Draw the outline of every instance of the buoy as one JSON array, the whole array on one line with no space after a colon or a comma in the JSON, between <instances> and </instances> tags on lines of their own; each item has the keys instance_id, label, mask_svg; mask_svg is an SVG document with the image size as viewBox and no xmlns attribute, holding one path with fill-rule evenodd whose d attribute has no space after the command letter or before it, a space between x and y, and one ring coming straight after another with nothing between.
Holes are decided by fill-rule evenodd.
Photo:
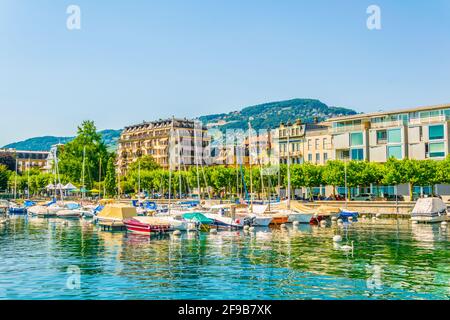
<instances>
[{"instance_id":1,"label":"buoy","mask_svg":"<svg viewBox=\"0 0 450 320\"><path fill-rule=\"evenodd\" d=\"M418 221L414 220L413 219L412 224L418 224Z\"/></svg>"},{"instance_id":2,"label":"buoy","mask_svg":"<svg viewBox=\"0 0 450 320\"><path fill-rule=\"evenodd\" d=\"M364 215L363 214L362 219L366 219L366 215Z\"/></svg>"},{"instance_id":3,"label":"buoy","mask_svg":"<svg viewBox=\"0 0 450 320\"><path fill-rule=\"evenodd\" d=\"M249 231L251 231L251 232L255 230L255 227L251 227L250 226Z\"/></svg>"},{"instance_id":4,"label":"buoy","mask_svg":"<svg viewBox=\"0 0 450 320\"><path fill-rule=\"evenodd\" d=\"M333 237L333 242L341 242L342 241L342 237L340 235L336 235L334 236Z\"/></svg>"},{"instance_id":5,"label":"buoy","mask_svg":"<svg viewBox=\"0 0 450 320\"><path fill-rule=\"evenodd\" d=\"M298 226L299 225L299 221L294 221L293 224L293 226Z\"/></svg>"},{"instance_id":6,"label":"buoy","mask_svg":"<svg viewBox=\"0 0 450 320\"><path fill-rule=\"evenodd\" d=\"M217 234L217 229L210 229L210 233L213 234Z\"/></svg>"},{"instance_id":7,"label":"buoy","mask_svg":"<svg viewBox=\"0 0 450 320\"><path fill-rule=\"evenodd\" d=\"M327 223L325 220L321 220L320 222L320 226L322 227L326 227Z\"/></svg>"},{"instance_id":8,"label":"buoy","mask_svg":"<svg viewBox=\"0 0 450 320\"><path fill-rule=\"evenodd\" d=\"M376 216L376 218L381 218L381 214L379 213L377 213Z\"/></svg>"},{"instance_id":9,"label":"buoy","mask_svg":"<svg viewBox=\"0 0 450 320\"><path fill-rule=\"evenodd\" d=\"M281 224L280 227L282 228L286 228L286 224Z\"/></svg>"},{"instance_id":10,"label":"buoy","mask_svg":"<svg viewBox=\"0 0 450 320\"><path fill-rule=\"evenodd\" d=\"M334 216L330 219L333 221L337 221L337 217Z\"/></svg>"},{"instance_id":11,"label":"buoy","mask_svg":"<svg viewBox=\"0 0 450 320\"><path fill-rule=\"evenodd\" d=\"M175 230L173 233L174 236L178 236L181 235L181 231L179 230Z\"/></svg>"},{"instance_id":12,"label":"buoy","mask_svg":"<svg viewBox=\"0 0 450 320\"><path fill-rule=\"evenodd\" d=\"M441 222L441 226L447 226L447 222L446 221L442 221L444 222Z\"/></svg>"},{"instance_id":13,"label":"buoy","mask_svg":"<svg viewBox=\"0 0 450 320\"><path fill-rule=\"evenodd\" d=\"M247 230L251 227L249 225L245 225L243 228L245 230Z\"/></svg>"},{"instance_id":14,"label":"buoy","mask_svg":"<svg viewBox=\"0 0 450 320\"><path fill-rule=\"evenodd\" d=\"M339 223L343 223L343 220L342 219L338 219L337 222L337 223L341 224Z\"/></svg>"}]
</instances>

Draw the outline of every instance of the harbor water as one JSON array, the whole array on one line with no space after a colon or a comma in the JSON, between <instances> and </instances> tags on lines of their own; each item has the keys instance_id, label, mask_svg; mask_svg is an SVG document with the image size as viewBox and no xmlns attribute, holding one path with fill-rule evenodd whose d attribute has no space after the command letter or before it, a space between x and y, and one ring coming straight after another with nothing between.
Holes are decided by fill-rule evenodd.
<instances>
[{"instance_id":1,"label":"harbor water","mask_svg":"<svg viewBox=\"0 0 450 320\"><path fill-rule=\"evenodd\" d=\"M234 231L221 231L217 234L201 233L184 233L180 236L168 235L147 237L119 232L103 232L88 221L13 217L8 223L0 226L0 299L450 299L450 231L437 225L412 225L408 220L368 220L342 226L321 227L306 225L290 226L286 229L257 228L254 232ZM333 243L333 235L342 235L342 243Z\"/></svg>"}]
</instances>

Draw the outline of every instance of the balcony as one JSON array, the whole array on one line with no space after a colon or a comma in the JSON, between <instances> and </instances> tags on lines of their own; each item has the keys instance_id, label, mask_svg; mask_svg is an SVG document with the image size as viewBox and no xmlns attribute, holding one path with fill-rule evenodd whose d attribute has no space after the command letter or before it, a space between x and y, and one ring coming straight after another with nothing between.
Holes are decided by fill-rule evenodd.
<instances>
[{"instance_id":1,"label":"balcony","mask_svg":"<svg viewBox=\"0 0 450 320\"><path fill-rule=\"evenodd\" d=\"M373 129L377 129L393 127L398 127L403 126L403 122L400 120L396 120L398 121L390 121L376 122L371 122L371 128Z\"/></svg>"},{"instance_id":2,"label":"balcony","mask_svg":"<svg viewBox=\"0 0 450 320\"><path fill-rule=\"evenodd\" d=\"M365 128L363 124L358 124L360 125L350 125L338 127L334 127L330 128L331 133L333 134L344 133L354 131L363 131Z\"/></svg>"},{"instance_id":3,"label":"balcony","mask_svg":"<svg viewBox=\"0 0 450 320\"><path fill-rule=\"evenodd\" d=\"M410 119L409 123L412 125L416 125L434 123L445 122L446 120L446 116L444 115L440 115L438 116L422 118L410 118Z\"/></svg>"}]
</instances>

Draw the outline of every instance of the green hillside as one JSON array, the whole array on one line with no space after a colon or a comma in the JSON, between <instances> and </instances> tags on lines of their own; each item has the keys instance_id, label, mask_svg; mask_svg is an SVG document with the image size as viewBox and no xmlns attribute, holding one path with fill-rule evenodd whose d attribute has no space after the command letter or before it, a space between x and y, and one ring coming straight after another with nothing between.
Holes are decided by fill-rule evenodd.
<instances>
[{"instance_id":1,"label":"green hillside","mask_svg":"<svg viewBox=\"0 0 450 320\"><path fill-rule=\"evenodd\" d=\"M249 118L252 117L252 127L257 130L262 129L275 128L279 126L280 122L294 121L299 118L304 122L313 122L315 117L320 121L333 117L356 114L355 110L339 107L330 107L318 100L312 99L294 99L290 100L268 103L246 107L240 111L202 116L198 118L202 122L218 128L223 131L228 129L247 128ZM59 143L66 143L72 140L74 137L63 137L44 136L29 139L7 145L3 148L11 148L37 151L50 149L52 145ZM111 151L117 149L117 141L121 135L121 130L104 130L99 132L102 134L103 140ZM221 123L218 125L214 124Z\"/></svg>"},{"instance_id":2,"label":"green hillside","mask_svg":"<svg viewBox=\"0 0 450 320\"><path fill-rule=\"evenodd\" d=\"M37 137L14 143L8 144L2 148L13 148L19 150L46 151L50 150L51 146L60 143L64 144L74 139L74 137L63 137L46 136L42 137ZM103 140L108 147L108 149L112 150L116 148L117 142L120 136L121 130L111 130L109 129L98 132L102 135Z\"/></svg>"},{"instance_id":3,"label":"green hillside","mask_svg":"<svg viewBox=\"0 0 450 320\"><path fill-rule=\"evenodd\" d=\"M252 117L252 127L256 129L262 129L275 128L279 126L280 122L294 121L299 118L304 122L313 122L316 116L319 122L332 117L357 114L354 110L340 107L330 107L318 100L310 99L294 99L284 101L274 102L251 106L245 108L240 111L198 117L204 124L225 123L214 126L222 130L242 128L247 128L249 118Z\"/></svg>"}]
</instances>

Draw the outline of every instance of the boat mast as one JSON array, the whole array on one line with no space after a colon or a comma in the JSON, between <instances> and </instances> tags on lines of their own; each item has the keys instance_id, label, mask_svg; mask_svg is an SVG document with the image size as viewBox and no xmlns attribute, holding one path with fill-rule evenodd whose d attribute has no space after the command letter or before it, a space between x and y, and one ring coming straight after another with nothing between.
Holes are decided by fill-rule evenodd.
<instances>
[{"instance_id":1,"label":"boat mast","mask_svg":"<svg viewBox=\"0 0 450 320\"><path fill-rule=\"evenodd\" d=\"M168 159L169 171L169 184L168 203L168 212L170 215L171 203L171 162L172 164L170 155L171 145L173 134L174 121L174 117L172 117L171 128L170 127L169 138Z\"/></svg>"},{"instance_id":2,"label":"boat mast","mask_svg":"<svg viewBox=\"0 0 450 320\"><path fill-rule=\"evenodd\" d=\"M200 183L199 170L199 158L198 149L197 142L198 144L197 138L196 123L194 123L194 145L195 151L194 151L196 163L197 180L198 196L199 202L201 199Z\"/></svg>"},{"instance_id":3,"label":"boat mast","mask_svg":"<svg viewBox=\"0 0 450 320\"><path fill-rule=\"evenodd\" d=\"M55 161L56 163L55 172L58 182L60 193L60 197L62 202L64 199L64 197L62 191L61 178L60 180L59 168L57 154L57 147L55 150ZM56 197L56 184L55 186L55 199Z\"/></svg>"},{"instance_id":4,"label":"boat mast","mask_svg":"<svg viewBox=\"0 0 450 320\"><path fill-rule=\"evenodd\" d=\"M30 197L30 172L29 172L31 168L31 157L29 156L28 166L27 175L28 190L28 194L27 196L29 200Z\"/></svg>"},{"instance_id":5,"label":"boat mast","mask_svg":"<svg viewBox=\"0 0 450 320\"><path fill-rule=\"evenodd\" d=\"M15 172L14 189L14 200L18 199L17 198L17 180L18 168L18 164L17 153L16 156L15 168Z\"/></svg>"},{"instance_id":6,"label":"boat mast","mask_svg":"<svg viewBox=\"0 0 450 320\"><path fill-rule=\"evenodd\" d=\"M83 150L83 154L82 171L82 201L84 200L86 187L85 186L85 169L86 151L86 146L84 146Z\"/></svg>"},{"instance_id":7,"label":"boat mast","mask_svg":"<svg viewBox=\"0 0 450 320\"><path fill-rule=\"evenodd\" d=\"M141 165L140 158L138 158L138 196L140 195L141 191Z\"/></svg>"},{"instance_id":8,"label":"boat mast","mask_svg":"<svg viewBox=\"0 0 450 320\"><path fill-rule=\"evenodd\" d=\"M101 182L102 166L102 159L100 156L99 163L99 199L101 199Z\"/></svg>"},{"instance_id":9,"label":"boat mast","mask_svg":"<svg viewBox=\"0 0 450 320\"><path fill-rule=\"evenodd\" d=\"M287 189L287 208L290 209L291 190L291 186L290 167L290 127L288 127L287 134L287 178L288 182Z\"/></svg>"},{"instance_id":10,"label":"boat mast","mask_svg":"<svg viewBox=\"0 0 450 320\"><path fill-rule=\"evenodd\" d=\"M179 182L179 198L181 201L182 197L182 185L181 168L181 157L182 153L181 148L181 140L179 131L177 128L178 146L178 164Z\"/></svg>"},{"instance_id":11,"label":"boat mast","mask_svg":"<svg viewBox=\"0 0 450 320\"><path fill-rule=\"evenodd\" d=\"M251 131L252 129L250 121L252 120L252 117L250 117L248 122L249 132L248 136L249 138L248 147L249 145L249 160L250 178L250 212L253 213L253 191L252 172L252 165L251 146Z\"/></svg>"}]
</instances>

